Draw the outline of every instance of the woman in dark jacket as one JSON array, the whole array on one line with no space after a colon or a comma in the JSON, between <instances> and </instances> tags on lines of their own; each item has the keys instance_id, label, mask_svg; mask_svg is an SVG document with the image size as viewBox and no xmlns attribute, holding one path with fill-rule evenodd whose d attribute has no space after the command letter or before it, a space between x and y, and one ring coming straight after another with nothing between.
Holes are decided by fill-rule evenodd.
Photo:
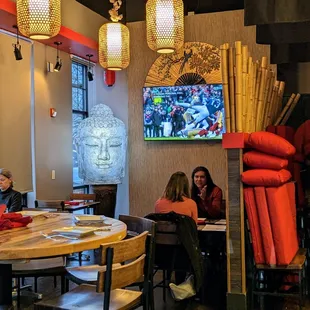
<instances>
[{"instance_id":1,"label":"woman in dark jacket","mask_svg":"<svg viewBox=\"0 0 310 310\"><path fill-rule=\"evenodd\" d=\"M8 213L9 212L17 212L22 210L22 197L21 193L17 192L18 191L13 190L13 178L12 174L9 170L2 168L0 168L0 204L3 204L7 206Z\"/></svg>"},{"instance_id":2,"label":"woman in dark jacket","mask_svg":"<svg viewBox=\"0 0 310 310\"><path fill-rule=\"evenodd\" d=\"M198 209L198 217L204 217L210 219L219 219L221 216L222 194L222 190L216 185L215 185L209 172L207 168L201 166L195 168L192 173L192 181L191 198L196 202Z\"/></svg>"}]
</instances>

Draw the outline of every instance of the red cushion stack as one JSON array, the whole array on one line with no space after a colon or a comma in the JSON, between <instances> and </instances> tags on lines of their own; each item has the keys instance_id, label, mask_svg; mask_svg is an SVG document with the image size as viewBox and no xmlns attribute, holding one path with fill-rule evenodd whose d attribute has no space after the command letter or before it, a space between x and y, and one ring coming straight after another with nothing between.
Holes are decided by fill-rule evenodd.
<instances>
[{"instance_id":1,"label":"red cushion stack","mask_svg":"<svg viewBox=\"0 0 310 310\"><path fill-rule=\"evenodd\" d=\"M243 160L248 169L241 176L243 183L248 186L244 188L245 205L249 222L250 230L253 242L254 257L256 264L282 265L286 265L290 263L298 250L298 246L296 226L295 190L294 183L290 182L292 177L291 173L288 169L289 161L294 155L296 150L293 145L283 138L272 133L266 132L256 132L249 135L247 139L247 144L252 150L244 154Z\"/></svg>"}]
</instances>

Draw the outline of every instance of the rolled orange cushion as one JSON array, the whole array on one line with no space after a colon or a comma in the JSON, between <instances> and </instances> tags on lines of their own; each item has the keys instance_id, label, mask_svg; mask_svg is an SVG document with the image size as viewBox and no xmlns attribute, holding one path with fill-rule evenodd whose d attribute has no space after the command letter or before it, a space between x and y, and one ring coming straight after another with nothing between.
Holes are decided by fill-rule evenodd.
<instances>
[{"instance_id":1,"label":"rolled orange cushion","mask_svg":"<svg viewBox=\"0 0 310 310\"><path fill-rule=\"evenodd\" d=\"M259 221L258 218L257 208L255 200L254 191L252 187L249 187L244 189L244 198L246 211L249 225L250 233L251 233L253 250L254 258L256 264L265 264L265 260L262 242L262 238Z\"/></svg>"},{"instance_id":2,"label":"rolled orange cushion","mask_svg":"<svg viewBox=\"0 0 310 310\"><path fill-rule=\"evenodd\" d=\"M295 147L285 139L275 134L269 132L265 132L261 131L262 132L255 132L250 134L247 142L250 146L256 150L272 155L286 158L294 155L296 151Z\"/></svg>"},{"instance_id":3,"label":"rolled orange cushion","mask_svg":"<svg viewBox=\"0 0 310 310\"><path fill-rule=\"evenodd\" d=\"M266 169L253 169L243 172L241 175L242 182L248 185L255 186L274 187L278 187L282 185L290 180L292 176L290 172L287 170L283 169L279 171Z\"/></svg>"},{"instance_id":4,"label":"rolled orange cushion","mask_svg":"<svg viewBox=\"0 0 310 310\"><path fill-rule=\"evenodd\" d=\"M270 169L275 170L279 170L287 168L288 164L288 160L283 158L278 157L255 151L251 151L246 153L243 155L243 162L248 166L253 168Z\"/></svg>"}]
</instances>

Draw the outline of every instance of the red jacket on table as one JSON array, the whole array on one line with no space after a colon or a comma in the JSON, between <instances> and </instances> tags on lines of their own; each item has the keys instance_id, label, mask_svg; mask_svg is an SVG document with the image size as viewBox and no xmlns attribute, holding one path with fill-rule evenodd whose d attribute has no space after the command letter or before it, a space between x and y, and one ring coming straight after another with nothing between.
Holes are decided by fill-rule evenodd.
<instances>
[{"instance_id":1,"label":"red jacket on table","mask_svg":"<svg viewBox=\"0 0 310 310\"><path fill-rule=\"evenodd\" d=\"M202 200L199 196L197 200L196 200L198 208L198 217L205 217L209 219L217 219L221 217L222 194L222 190L219 187L215 186L212 191L210 195L206 196L204 200Z\"/></svg>"}]
</instances>

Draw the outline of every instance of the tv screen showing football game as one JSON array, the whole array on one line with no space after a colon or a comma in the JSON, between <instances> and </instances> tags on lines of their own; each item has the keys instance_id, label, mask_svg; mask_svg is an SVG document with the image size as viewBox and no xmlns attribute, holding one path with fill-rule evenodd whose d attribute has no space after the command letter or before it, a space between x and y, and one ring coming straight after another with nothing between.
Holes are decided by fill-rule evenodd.
<instances>
[{"instance_id":1,"label":"tv screen showing football game","mask_svg":"<svg viewBox=\"0 0 310 310\"><path fill-rule=\"evenodd\" d=\"M222 84L207 84L203 85L174 86L160 87L143 87L144 129L144 140L218 140L222 139L222 135L225 131L225 127L224 105L222 91Z\"/></svg>"}]
</instances>

